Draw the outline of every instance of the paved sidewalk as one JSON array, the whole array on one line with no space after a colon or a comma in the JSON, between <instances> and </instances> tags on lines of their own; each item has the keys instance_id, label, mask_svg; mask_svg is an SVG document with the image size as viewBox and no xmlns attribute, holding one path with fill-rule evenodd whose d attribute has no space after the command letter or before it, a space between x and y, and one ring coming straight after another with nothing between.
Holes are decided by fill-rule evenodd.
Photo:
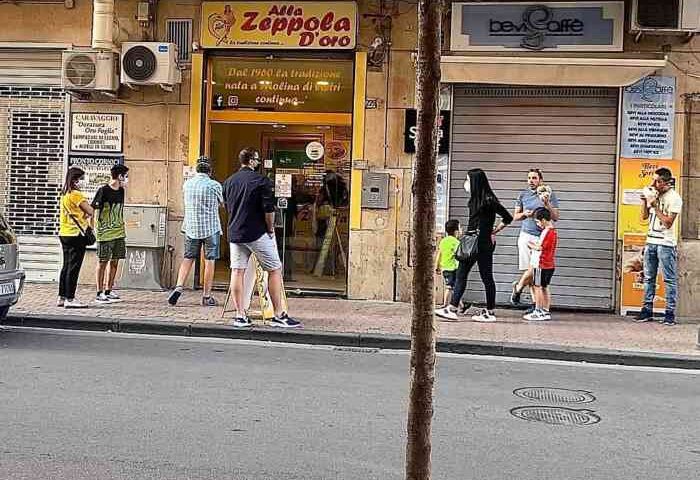
<instances>
[{"instance_id":1,"label":"paved sidewalk","mask_svg":"<svg viewBox=\"0 0 700 480\"><path fill-rule=\"evenodd\" d=\"M700 356L700 351L697 347L699 322L685 322L675 327L665 327L657 323L637 324L619 316L599 314L556 313L554 321L543 324L528 324L520 319L521 312L505 309L497 311L498 322L490 324L474 323L467 317L457 322L438 321L437 325L439 337L474 341L503 342L536 345L557 345L567 349L572 347L675 354ZM222 318L222 307L210 308L199 306L201 292L187 291L175 308L167 304L167 293L132 290L120 290L124 302L107 305L95 305L83 310L67 310L55 307L56 287L50 284L28 284L20 303L10 311L19 314L71 315L112 319L123 319L171 321L183 321L198 324L227 324L230 320L230 314ZM326 299L290 298L289 303L292 315L302 320L307 330L375 334L410 334L410 304ZM84 301L94 299L93 289L81 287L78 296ZM217 293L216 298L223 304L225 294Z\"/></svg>"}]
</instances>

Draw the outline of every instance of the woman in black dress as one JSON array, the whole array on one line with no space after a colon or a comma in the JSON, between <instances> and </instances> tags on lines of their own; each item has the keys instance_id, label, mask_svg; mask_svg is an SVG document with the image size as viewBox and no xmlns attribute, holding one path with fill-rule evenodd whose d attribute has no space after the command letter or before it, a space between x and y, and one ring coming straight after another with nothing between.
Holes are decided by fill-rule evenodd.
<instances>
[{"instance_id":1,"label":"woman in black dress","mask_svg":"<svg viewBox=\"0 0 700 480\"><path fill-rule=\"evenodd\" d=\"M479 268L480 276L485 289L486 299L486 308L471 318L476 322L495 322L496 318L494 313L496 293L496 288L493 276L493 256L496 244L495 236L513 221L513 217L500 203L490 186L487 176L482 169L475 168L468 171L468 177L465 183L465 188L470 194L469 207L469 217L467 232L478 232L478 253L467 261L460 261L457 272L456 281L450 305L435 311L436 315L443 318L453 320L457 319L457 308L466 289L469 272L476 263ZM496 215L500 217L501 221L498 226L494 227Z\"/></svg>"}]
</instances>

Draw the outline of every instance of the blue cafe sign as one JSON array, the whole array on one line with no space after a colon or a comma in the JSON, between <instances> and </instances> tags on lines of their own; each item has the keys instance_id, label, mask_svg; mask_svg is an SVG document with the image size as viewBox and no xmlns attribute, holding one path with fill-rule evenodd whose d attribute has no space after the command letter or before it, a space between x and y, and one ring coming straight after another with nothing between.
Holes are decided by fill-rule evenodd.
<instances>
[{"instance_id":1,"label":"blue cafe sign","mask_svg":"<svg viewBox=\"0 0 700 480\"><path fill-rule=\"evenodd\" d=\"M606 2L585 2L499 3L491 2L469 3L453 3L452 18L451 51L546 51L622 51L624 20L624 1L608 1Z\"/></svg>"}]
</instances>

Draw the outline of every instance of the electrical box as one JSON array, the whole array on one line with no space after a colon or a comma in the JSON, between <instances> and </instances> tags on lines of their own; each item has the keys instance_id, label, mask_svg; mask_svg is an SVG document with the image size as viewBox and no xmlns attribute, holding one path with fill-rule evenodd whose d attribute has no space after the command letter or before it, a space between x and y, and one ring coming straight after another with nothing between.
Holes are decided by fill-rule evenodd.
<instances>
[{"instance_id":1,"label":"electrical box","mask_svg":"<svg viewBox=\"0 0 700 480\"><path fill-rule=\"evenodd\" d=\"M377 172L371 172L365 171L363 173L362 196L362 200L361 204L362 208L375 209L389 209L389 183L390 177L389 173Z\"/></svg>"},{"instance_id":2,"label":"electrical box","mask_svg":"<svg viewBox=\"0 0 700 480\"><path fill-rule=\"evenodd\" d=\"M124 205L124 218L126 230L126 242L127 246L150 248L165 248L166 238L167 208L159 205L132 205Z\"/></svg>"}]
</instances>

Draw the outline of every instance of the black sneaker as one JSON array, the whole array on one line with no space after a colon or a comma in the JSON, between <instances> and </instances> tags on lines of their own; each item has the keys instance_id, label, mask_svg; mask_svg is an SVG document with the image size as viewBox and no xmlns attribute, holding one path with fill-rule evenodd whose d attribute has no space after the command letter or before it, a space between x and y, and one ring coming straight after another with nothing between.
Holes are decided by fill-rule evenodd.
<instances>
[{"instance_id":1,"label":"black sneaker","mask_svg":"<svg viewBox=\"0 0 700 480\"><path fill-rule=\"evenodd\" d=\"M660 323L665 326L673 326L677 325L677 323L675 319L675 314L672 312L666 312L662 322Z\"/></svg>"},{"instance_id":2,"label":"black sneaker","mask_svg":"<svg viewBox=\"0 0 700 480\"><path fill-rule=\"evenodd\" d=\"M302 323L289 317L287 313L285 312L278 317L274 317L271 321L270 325L274 327L287 328L301 328L303 327Z\"/></svg>"},{"instance_id":3,"label":"black sneaker","mask_svg":"<svg viewBox=\"0 0 700 480\"><path fill-rule=\"evenodd\" d=\"M175 306L183 292L181 288L177 287L169 294L168 299L168 303L173 306Z\"/></svg>"},{"instance_id":4,"label":"black sneaker","mask_svg":"<svg viewBox=\"0 0 700 480\"><path fill-rule=\"evenodd\" d=\"M511 304L516 307L521 305L521 300L522 290L517 290L517 288L518 282L513 282L512 287L512 291L510 299Z\"/></svg>"},{"instance_id":5,"label":"black sneaker","mask_svg":"<svg viewBox=\"0 0 700 480\"><path fill-rule=\"evenodd\" d=\"M535 304L533 304L526 310L525 315L528 315L533 313L537 309Z\"/></svg>"},{"instance_id":6,"label":"black sneaker","mask_svg":"<svg viewBox=\"0 0 700 480\"><path fill-rule=\"evenodd\" d=\"M217 306L219 304L213 296L203 296L202 299L202 303L201 301L202 306L213 307Z\"/></svg>"},{"instance_id":7,"label":"black sneaker","mask_svg":"<svg viewBox=\"0 0 700 480\"><path fill-rule=\"evenodd\" d=\"M633 320L636 323L643 323L653 321L654 319L652 310L646 307L644 307L640 312Z\"/></svg>"}]
</instances>

